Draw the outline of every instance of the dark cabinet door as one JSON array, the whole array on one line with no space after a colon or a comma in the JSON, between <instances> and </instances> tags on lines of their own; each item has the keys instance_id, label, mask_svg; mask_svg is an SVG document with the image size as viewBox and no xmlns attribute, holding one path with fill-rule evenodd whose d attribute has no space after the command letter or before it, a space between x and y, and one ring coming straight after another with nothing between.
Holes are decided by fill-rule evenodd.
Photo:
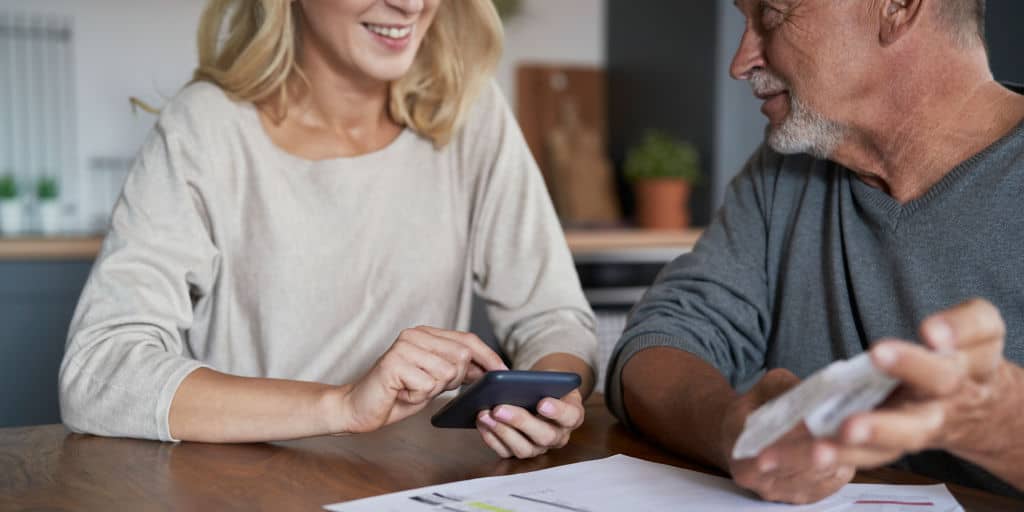
<instances>
[{"instance_id":1,"label":"dark cabinet door","mask_svg":"<svg viewBox=\"0 0 1024 512\"><path fill-rule=\"evenodd\" d=\"M57 389L57 378L68 328L75 306L92 264L91 262L1 262L0 267L0 427L7 427L54 423L60 422Z\"/></svg>"}]
</instances>

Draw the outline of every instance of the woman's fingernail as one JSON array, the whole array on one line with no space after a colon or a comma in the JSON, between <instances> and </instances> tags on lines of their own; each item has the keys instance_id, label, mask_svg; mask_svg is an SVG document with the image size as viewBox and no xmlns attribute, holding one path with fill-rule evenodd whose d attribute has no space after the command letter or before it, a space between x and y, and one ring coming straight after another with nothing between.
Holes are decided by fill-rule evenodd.
<instances>
[{"instance_id":1,"label":"woman's fingernail","mask_svg":"<svg viewBox=\"0 0 1024 512\"><path fill-rule=\"evenodd\" d=\"M505 421L510 421L512 418L512 413L510 410L503 407L498 407L494 412L494 416L500 420Z\"/></svg>"},{"instance_id":2,"label":"woman's fingernail","mask_svg":"<svg viewBox=\"0 0 1024 512\"><path fill-rule=\"evenodd\" d=\"M551 402L545 401L539 405L539 411L543 414L549 416L553 416L556 412L556 408Z\"/></svg>"},{"instance_id":3,"label":"woman's fingernail","mask_svg":"<svg viewBox=\"0 0 1024 512\"><path fill-rule=\"evenodd\" d=\"M493 428L497 425L496 421L492 418L490 414L486 412L480 416L480 421L489 428Z\"/></svg>"},{"instance_id":4,"label":"woman's fingernail","mask_svg":"<svg viewBox=\"0 0 1024 512\"><path fill-rule=\"evenodd\" d=\"M894 365L897 359L897 353L890 347L882 345L873 349L875 360L877 363L883 367L890 367Z\"/></svg>"},{"instance_id":5,"label":"woman's fingernail","mask_svg":"<svg viewBox=\"0 0 1024 512\"><path fill-rule=\"evenodd\" d=\"M776 469L778 465L777 461L771 457L764 457L759 460L758 464L758 468L761 472L766 473L772 471Z\"/></svg>"},{"instance_id":6,"label":"woman's fingernail","mask_svg":"<svg viewBox=\"0 0 1024 512\"><path fill-rule=\"evenodd\" d=\"M952 329L948 323L942 320L933 320L928 323L927 331L931 344L937 349L941 351L950 351L954 349L954 342Z\"/></svg>"}]
</instances>

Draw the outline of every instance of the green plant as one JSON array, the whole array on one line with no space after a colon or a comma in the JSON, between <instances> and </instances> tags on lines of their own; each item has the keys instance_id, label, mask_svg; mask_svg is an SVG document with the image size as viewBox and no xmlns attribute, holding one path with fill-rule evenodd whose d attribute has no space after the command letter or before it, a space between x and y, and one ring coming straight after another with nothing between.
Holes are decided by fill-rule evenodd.
<instances>
[{"instance_id":1,"label":"green plant","mask_svg":"<svg viewBox=\"0 0 1024 512\"><path fill-rule=\"evenodd\" d=\"M501 18L504 20L510 19L519 13L522 7L521 0L493 0L496 8Z\"/></svg>"},{"instance_id":2,"label":"green plant","mask_svg":"<svg viewBox=\"0 0 1024 512\"><path fill-rule=\"evenodd\" d=\"M697 149L692 143L680 141L660 131L649 131L642 142L628 151L624 169L626 179L631 182L635 182L650 179L678 179L692 183L700 182L699 155Z\"/></svg>"},{"instance_id":3,"label":"green plant","mask_svg":"<svg viewBox=\"0 0 1024 512\"><path fill-rule=\"evenodd\" d=\"M36 190L38 200L54 200L58 198L59 192L59 187L56 179L48 176L44 176L38 179Z\"/></svg>"},{"instance_id":4,"label":"green plant","mask_svg":"<svg viewBox=\"0 0 1024 512\"><path fill-rule=\"evenodd\" d=\"M0 178L0 199L13 199L18 198L19 192L16 180L12 174L8 173Z\"/></svg>"}]
</instances>

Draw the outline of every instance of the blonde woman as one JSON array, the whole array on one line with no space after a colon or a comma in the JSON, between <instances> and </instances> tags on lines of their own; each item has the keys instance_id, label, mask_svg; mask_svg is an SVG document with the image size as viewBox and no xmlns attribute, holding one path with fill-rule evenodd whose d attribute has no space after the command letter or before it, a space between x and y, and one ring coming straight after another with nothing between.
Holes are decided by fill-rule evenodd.
<instances>
[{"instance_id":1,"label":"blonde woman","mask_svg":"<svg viewBox=\"0 0 1024 512\"><path fill-rule=\"evenodd\" d=\"M110 231L76 310L60 377L62 416L72 430L102 435L213 442L249 442L371 431L417 413L435 396L504 366L501 358L467 329L473 290L482 297L514 368L576 372L585 384L565 398L542 400L537 416L508 405L480 413L477 426L483 441L501 457L531 457L564 444L583 418L582 400L593 386L594 318L582 295L566 244L537 170L507 105L489 77L501 48L500 23L489 0L213 0L204 13L199 32L200 65L193 82L163 109L115 208Z\"/></svg>"}]
</instances>

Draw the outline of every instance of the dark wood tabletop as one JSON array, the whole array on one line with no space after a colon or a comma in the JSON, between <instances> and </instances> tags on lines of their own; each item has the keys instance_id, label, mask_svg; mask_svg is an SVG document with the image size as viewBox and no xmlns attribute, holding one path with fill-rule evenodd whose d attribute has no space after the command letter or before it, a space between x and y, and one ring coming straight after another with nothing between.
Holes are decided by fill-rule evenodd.
<instances>
[{"instance_id":1,"label":"dark wood tabletop","mask_svg":"<svg viewBox=\"0 0 1024 512\"><path fill-rule=\"evenodd\" d=\"M574 433L569 446L534 459L523 461L499 459L480 442L474 430L441 430L429 426L429 416L437 405L408 420L370 434L342 437L325 437L277 443L233 445L189 443L176 444L71 434L61 425L0 429L0 510L316 510L326 504L458 480L523 472L604 457L619 453L696 470L717 473L668 454L627 431L610 416L597 396L588 401L587 423ZM952 485L950 489L967 511L987 512L1024 510L1024 503ZM877 470L859 474L857 481L865 483L935 483L922 477L893 470Z\"/></svg>"}]
</instances>

